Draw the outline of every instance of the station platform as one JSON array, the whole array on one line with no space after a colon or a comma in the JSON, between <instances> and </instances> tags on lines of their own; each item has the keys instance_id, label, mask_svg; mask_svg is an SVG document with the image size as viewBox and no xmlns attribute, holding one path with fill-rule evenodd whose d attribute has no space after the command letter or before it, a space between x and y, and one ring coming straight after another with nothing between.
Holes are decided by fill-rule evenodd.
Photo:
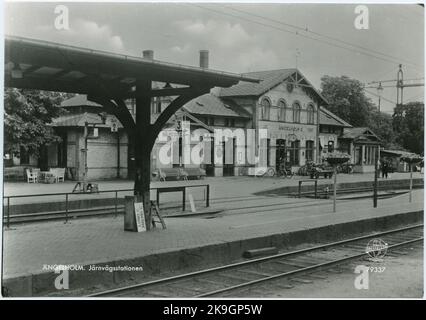
<instances>
[{"instance_id":1,"label":"station platform","mask_svg":"<svg viewBox=\"0 0 426 320\"><path fill-rule=\"evenodd\" d=\"M230 195L235 196L251 194L257 192L284 186L297 186L299 181L307 179L307 176L294 176L290 179L274 177L229 176L231 177L210 177L200 180L178 181L155 181L151 182L151 188L188 185L198 185L209 184L211 191L213 197L222 198ZM34 194L40 194L72 192L76 182L74 181L67 181L63 182L51 184L17 182L5 182L3 186L4 197ZM100 191L127 189L133 189L134 181L119 179L121 180L104 180L92 181L98 183ZM373 172L363 174L339 174L337 178L338 183L355 183L369 181L373 182L374 176ZM63 200L63 197L50 196L50 197L27 198L13 200L17 203L28 203L58 200ZM384 179L380 178L379 181L392 181L409 179L409 173L392 173L388 179ZM413 179L423 179L425 174L418 172L413 172ZM333 180L321 178L318 181L319 185L328 184ZM72 197L79 198L83 198L89 196L96 196L96 194L76 194ZM102 196L108 196L113 197L113 193Z\"/></svg>"},{"instance_id":2,"label":"station platform","mask_svg":"<svg viewBox=\"0 0 426 320\"><path fill-rule=\"evenodd\" d=\"M229 207L221 215L204 217L166 218L167 230L158 228L148 232L136 233L123 231L123 217L110 217L76 220L66 224L60 222L38 223L13 227L4 231L3 262L4 287L9 296L43 296L55 291L54 282L57 275L52 271L43 270L48 265L76 265L85 266L85 270L70 271L70 291L82 288L104 288L146 280L170 273L224 264L240 259L244 250L275 246L282 250L291 246L329 240L406 224L417 223L423 220L423 189L413 190L413 201L409 204L408 193L391 198L379 200L378 208L372 208L372 199L342 200L337 202L337 213L332 213L332 200L300 199L281 197L241 199L240 205L234 208ZM89 265L122 267L131 266L143 267L143 271L89 271Z\"/></svg>"}]
</instances>

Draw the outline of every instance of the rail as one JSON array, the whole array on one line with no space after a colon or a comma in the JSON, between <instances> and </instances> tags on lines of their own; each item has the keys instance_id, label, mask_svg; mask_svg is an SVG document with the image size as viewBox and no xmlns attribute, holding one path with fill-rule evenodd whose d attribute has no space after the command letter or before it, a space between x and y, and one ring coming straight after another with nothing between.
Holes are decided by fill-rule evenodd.
<instances>
[{"instance_id":1,"label":"rail","mask_svg":"<svg viewBox=\"0 0 426 320\"><path fill-rule=\"evenodd\" d=\"M5 208L6 214L5 216L6 220L6 227L10 229L10 218L14 216L10 214L11 199L23 198L38 197L53 197L64 196L65 202L65 210L59 211L56 213L65 213L65 223L67 223L69 219L69 214L70 210L69 205L69 196L81 196L98 194L107 193L114 193L114 215L117 216L118 214L118 194L126 192L133 192L135 189L114 189L112 190L105 190L99 191L95 193L75 193L71 192L49 193L30 194L20 195L15 195L3 196L3 208ZM162 186L150 188L150 191L155 190L156 192L156 197L158 205L160 205L159 200L159 194L166 192L182 191L183 195L182 200L182 205L183 211L185 210L186 194L186 188L204 188L205 194L204 193L206 207L210 207L210 184L196 184L194 185L174 186L164 187ZM3 217L3 227L5 222Z\"/></svg>"},{"instance_id":2,"label":"rail","mask_svg":"<svg viewBox=\"0 0 426 320\"><path fill-rule=\"evenodd\" d=\"M326 267L331 267L352 260L361 258L369 254L366 248L365 241L380 237L385 243L385 250L389 250L415 243L423 242L423 224L417 224L396 229L388 230L377 233L376 232L347 239L340 240L315 246L234 263L161 278L146 282L138 283L96 292L86 295L90 297L123 297L127 296L146 297L151 297L150 292L154 294L163 293L162 297L175 296L176 290L169 295L166 288L169 287L173 288L173 284L178 284L182 293L192 291L193 295L185 295L185 297L210 297L259 284L269 281L314 271ZM328 257L316 257L311 253L318 252L324 253L333 248L342 249L339 254L334 253ZM205 279L210 283L216 274L214 282L220 289L212 289L198 285ZM271 267L261 269L268 264L275 263L286 266L285 270L275 272ZM257 279L251 280L241 276L240 271L254 275ZM228 280L230 276L239 283L230 284ZM221 281L221 275L226 279Z\"/></svg>"}]
</instances>

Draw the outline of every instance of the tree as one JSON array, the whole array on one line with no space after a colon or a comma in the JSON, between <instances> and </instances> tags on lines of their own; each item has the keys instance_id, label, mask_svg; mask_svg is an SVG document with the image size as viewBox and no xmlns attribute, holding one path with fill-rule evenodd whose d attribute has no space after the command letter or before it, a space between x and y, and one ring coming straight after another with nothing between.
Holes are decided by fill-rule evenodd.
<instances>
[{"instance_id":1,"label":"tree","mask_svg":"<svg viewBox=\"0 0 426 320\"><path fill-rule=\"evenodd\" d=\"M18 156L22 149L30 155L39 157L42 149L52 143L60 141L60 137L54 132L53 128L47 125L52 122L52 119L58 116L63 112L59 106L63 99L67 97L65 94L42 91L30 90L24 90L12 88L5 89L4 104L4 151Z\"/></svg>"},{"instance_id":2,"label":"tree","mask_svg":"<svg viewBox=\"0 0 426 320\"><path fill-rule=\"evenodd\" d=\"M360 81L344 76L337 77L323 76L321 79L322 83L321 86L323 96L328 100L329 104L326 108L350 124L355 127L368 127L380 138L385 148L394 149L402 149L400 141L397 141L396 138L400 133L394 129L392 116L378 111L377 106L365 94L363 85Z\"/></svg>"},{"instance_id":3,"label":"tree","mask_svg":"<svg viewBox=\"0 0 426 320\"><path fill-rule=\"evenodd\" d=\"M397 133L396 141L406 149L414 153L421 154L423 155L424 151L424 103L420 102L411 102L403 105L399 105L394 109L393 120L393 129Z\"/></svg>"},{"instance_id":4,"label":"tree","mask_svg":"<svg viewBox=\"0 0 426 320\"><path fill-rule=\"evenodd\" d=\"M361 127L368 126L370 113L374 110L374 106L370 98L365 95L363 84L359 81L346 76L334 77L328 76L326 75L321 78L322 95L326 98L329 104L326 108L355 127Z\"/></svg>"},{"instance_id":5,"label":"tree","mask_svg":"<svg viewBox=\"0 0 426 320\"><path fill-rule=\"evenodd\" d=\"M400 150L404 148L401 145L396 139L398 133L394 131L393 124L393 117L388 114L380 112L374 107L373 111L369 115L368 127L377 135L379 136L382 142L383 146L387 149L396 149Z\"/></svg>"}]
</instances>

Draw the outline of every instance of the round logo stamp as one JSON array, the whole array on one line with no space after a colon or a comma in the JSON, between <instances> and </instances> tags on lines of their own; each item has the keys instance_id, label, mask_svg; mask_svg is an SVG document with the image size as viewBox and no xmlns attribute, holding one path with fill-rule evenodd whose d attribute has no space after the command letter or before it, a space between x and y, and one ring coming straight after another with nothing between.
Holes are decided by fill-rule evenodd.
<instances>
[{"instance_id":1,"label":"round logo stamp","mask_svg":"<svg viewBox=\"0 0 426 320\"><path fill-rule=\"evenodd\" d=\"M366 252L370 259L370 260L375 261L382 261L385 256L387 252L388 246L388 244L381 239L377 238L374 238L368 242L366 248Z\"/></svg>"}]
</instances>

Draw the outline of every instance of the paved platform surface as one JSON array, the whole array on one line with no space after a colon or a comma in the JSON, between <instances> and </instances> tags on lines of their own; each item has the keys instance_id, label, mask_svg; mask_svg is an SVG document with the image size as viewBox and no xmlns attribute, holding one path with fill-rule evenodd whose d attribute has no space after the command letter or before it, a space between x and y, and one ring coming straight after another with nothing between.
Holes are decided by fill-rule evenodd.
<instances>
[{"instance_id":1,"label":"paved platform surface","mask_svg":"<svg viewBox=\"0 0 426 320\"><path fill-rule=\"evenodd\" d=\"M170 186L195 185L210 184L210 195L211 199L220 199L251 195L257 192L288 186L297 186L300 179L309 179L305 176L295 176L290 179L274 177L256 177L241 176L237 177L208 177L202 180L179 181L151 182L151 188ZM10 196L34 194L71 192L75 184L72 180L61 183L49 184L30 184L23 182L5 182L4 187L4 196ZM133 182L129 180L117 180L105 181L106 180L97 182L101 191L124 189L133 189ZM11 199L11 205L16 204L34 203L56 201L65 201L63 196L51 196L20 198ZM373 181L374 176L371 172L366 174L339 174L337 179L338 183L352 182ZM69 200L84 199L94 199L99 198L114 197L116 194L112 193L90 194L74 194L70 196ZM205 199L204 188L195 188L190 190L195 200L201 201ZM389 179L379 179L379 181L409 179L409 173L393 173ZM161 197L166 201L175 201L180 199L180 194L166 194ZM320 178L318 181L319 185L324 184L329 184L333 180ZM413 178L423 178L425 174L417 172L413 174ZM119 198L132 194L132 191L118 193ZM152 200L156 196L152 193Z\"/></svg>"},{"instance_id":2,"label":"paved platform surface","mask_svg":"<svg viewBox=\"0 0 426 320\"><path fill-rule=\"evenodd\" d=\"M41 273L44 264L89 264L107 262L184 249L295 231L318 227L418 210L423 210L423 190L414 190L413 195L413 202L409 203L407 194L379 201L379 208L373 209L371 199L338 201L338 213L332 213L332 200L315 200L274 197L269 199L253 197L240 202L233 210L230 206L223 215L208 219L202 217L180 218L166 218L167 230L156 229L152 232L138 233L123 231L123 217L113 218L97 218L76 220L68 224L57 222L41 223L18 226L4 232L3 263L3 273L6 278ZM251 189L249 184L241 182L241 187Z\"/></svg>"}]
</instances>

